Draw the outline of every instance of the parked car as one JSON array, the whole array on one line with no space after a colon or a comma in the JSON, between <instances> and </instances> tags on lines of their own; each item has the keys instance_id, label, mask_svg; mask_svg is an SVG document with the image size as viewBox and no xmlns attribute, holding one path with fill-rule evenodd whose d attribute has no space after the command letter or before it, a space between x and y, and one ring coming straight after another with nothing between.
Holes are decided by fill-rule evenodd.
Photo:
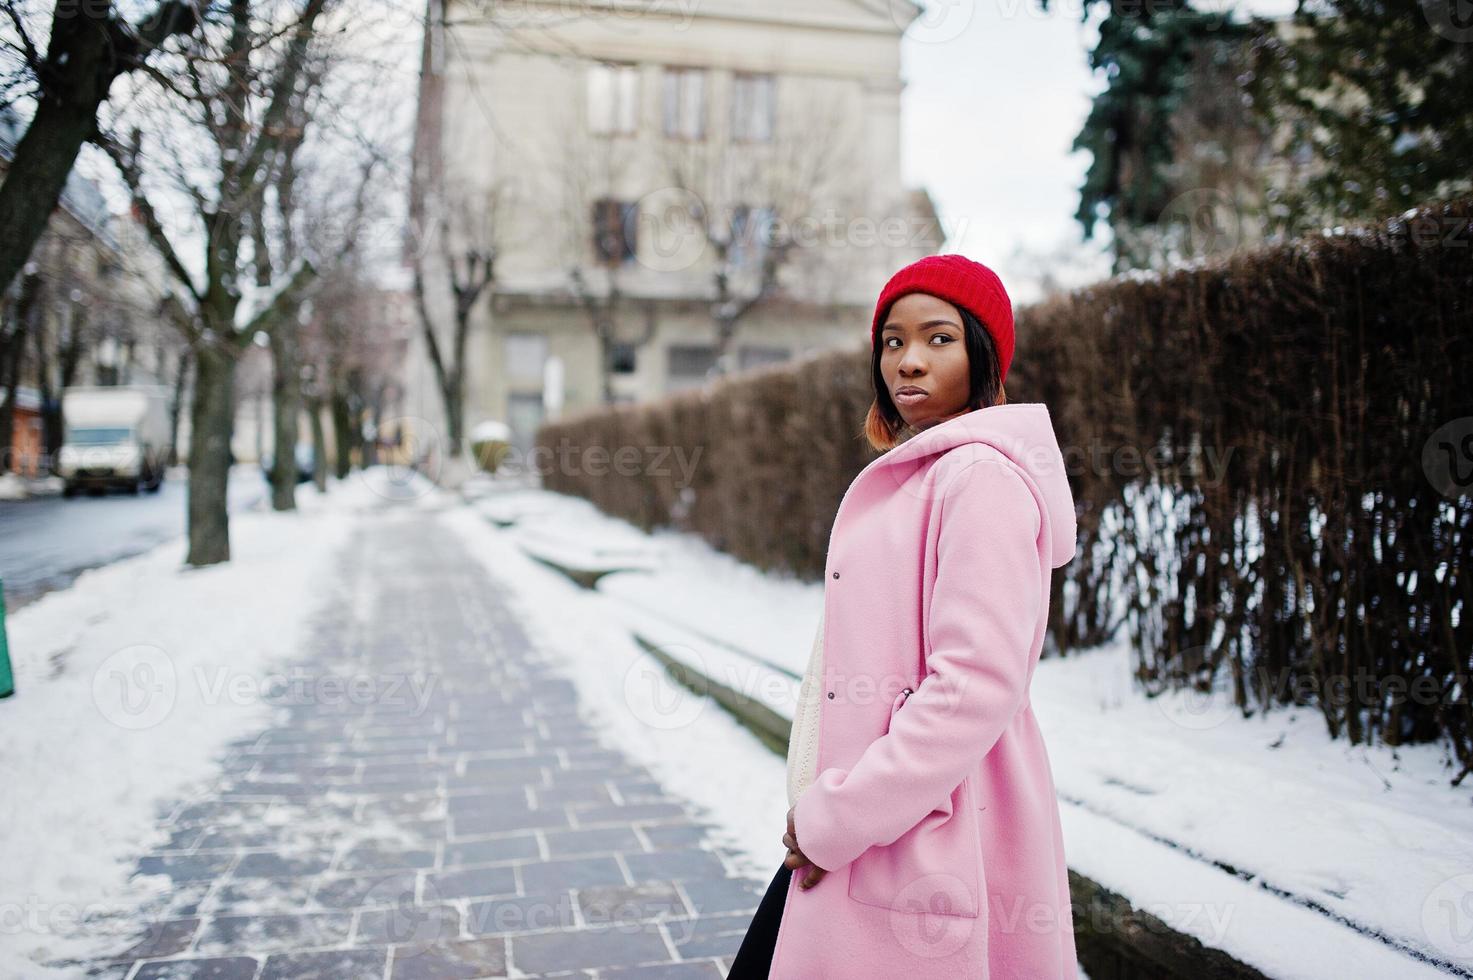
<instances>
[{"instance_id":1,"label":"parked car","mask_svg":"<svg viewBox=\"0 0 1473 980\"><path fill-rule=\"evenodd\" d=\"M167 461L169 430L168 415L169 389L162 386L119 386L68 387L62 395L63 443L58 455L57 474L63 478L63 495L72 496L78 489L120 487L134 494L141 489L156 491L162 482Z\"/></svg>"},{"instance_id":2,"label":"parked car","mask_svg":"<svg viewBox=\"0 0 1473 980\"><path fill-rule=\"evenodd\" d=\"M300 442L295 446L296 480L297 484L312 481L315 463L315 452L313 447L310 443ZM261 461L262 474L269 483L274 465L274 455L268 452L263 454Z\"/></svg>"}]
</instances>

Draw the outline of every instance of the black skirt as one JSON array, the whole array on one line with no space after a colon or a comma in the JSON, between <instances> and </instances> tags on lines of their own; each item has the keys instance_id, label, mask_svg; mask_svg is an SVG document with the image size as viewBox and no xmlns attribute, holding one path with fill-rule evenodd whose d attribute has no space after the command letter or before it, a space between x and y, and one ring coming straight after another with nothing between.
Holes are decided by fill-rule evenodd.
<instances>
[{"instance_id":1,"label":"black skirt","mask_svg":"<svg viewBox=\"0 0 1473 980\"><path fill-rule=\"evenodd\" d=\"M773 957L776 940L789 886L792 870L782 864L770 883L759 905L727 976L727 980L763 980L768 976Z\"/></svg>"}]
</instances>

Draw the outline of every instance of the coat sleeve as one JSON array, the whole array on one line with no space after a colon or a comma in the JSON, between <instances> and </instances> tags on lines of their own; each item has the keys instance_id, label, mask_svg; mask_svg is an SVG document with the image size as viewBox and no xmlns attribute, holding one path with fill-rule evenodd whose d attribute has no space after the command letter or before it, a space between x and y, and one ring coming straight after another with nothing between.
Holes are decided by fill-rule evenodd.
<instances>
[{"instance_id":1,"label":"coat sleeve","mask_svg":"<svg viewBox=\"0 0 1473 980\"><path fill-rule=\"evenodd\" d=\"M927 629L931 652L925 677L893 718L888 732L869 744L851 768L825 768L797 800L793 812L798 847L816 865L828 871L852 861L871 846L891 844L935 809L943 807L952 792L992 749L1023 702L1033 659L1037 622L1048 596L1037 539L1041 524L1038 504L1023 478L1001 461L973 460L942 482L936 570Z\"/></svg>"}]
</instances>

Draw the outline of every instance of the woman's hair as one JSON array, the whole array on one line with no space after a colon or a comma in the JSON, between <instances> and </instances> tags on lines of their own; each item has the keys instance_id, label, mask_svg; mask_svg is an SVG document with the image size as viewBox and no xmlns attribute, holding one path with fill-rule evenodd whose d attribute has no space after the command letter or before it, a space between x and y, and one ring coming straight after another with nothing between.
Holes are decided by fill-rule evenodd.
<instances>
[{"instance_id":1,"label":"woman's hair","mask_svg":"<svg viewBox=\"0 0 1473 980\"><path fill-rule=\"evenodd\" d=\"M1006 403L1006 394L1000 379L1000 367L993 338L974 314L957 306L963 325L964 341L969 362L970 386L967 409L975 409ZM875 396L864 421L863 434L873 448L886 452L902 441L909 428L900 415L891 398L881 373L880 362L884 345L881 337L872 347L871 372ZM888 308L878 322L883 324Z\"/></svg>"}]
</instances>

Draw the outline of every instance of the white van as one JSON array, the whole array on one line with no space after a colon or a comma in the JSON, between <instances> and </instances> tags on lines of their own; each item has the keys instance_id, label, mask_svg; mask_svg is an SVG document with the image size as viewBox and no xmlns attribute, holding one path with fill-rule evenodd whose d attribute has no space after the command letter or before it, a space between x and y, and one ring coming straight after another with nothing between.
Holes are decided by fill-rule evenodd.
<instances>
[{"instance_id":1,"label":"white van","mask_svg":"<svg viewBox=\"0 0 1473 980\"><path fill-rule=\"evenodd\" d=\"M156 491L162 482L167 461L169 429L168 410L170 391L166 386L120 386L71 387L64 390L62 400L64 431L63 444L58 457L57 473L64 479L64 494L70 496L80 488L119 486L135 494L141 489Z\"/></svg>"}]
</instances>

